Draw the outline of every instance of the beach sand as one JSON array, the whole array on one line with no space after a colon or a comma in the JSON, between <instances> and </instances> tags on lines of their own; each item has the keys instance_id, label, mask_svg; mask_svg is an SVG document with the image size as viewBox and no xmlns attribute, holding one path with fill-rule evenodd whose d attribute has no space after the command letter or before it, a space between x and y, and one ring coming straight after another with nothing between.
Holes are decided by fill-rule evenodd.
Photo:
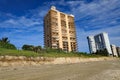
<instances>
[{"instance_id":1,"label":"beach sand","mask_svg":"<svg viewBox=\"0 0 120 80\"><path fill-rule=\"evenodd\" d=\"M86 62L70 64L46 64L35 66L16 66L4 67L0 67L0 80L120 80L120 60L113 60L111 61L100 61L90 62Z\"/></svg>"}]
</instances>

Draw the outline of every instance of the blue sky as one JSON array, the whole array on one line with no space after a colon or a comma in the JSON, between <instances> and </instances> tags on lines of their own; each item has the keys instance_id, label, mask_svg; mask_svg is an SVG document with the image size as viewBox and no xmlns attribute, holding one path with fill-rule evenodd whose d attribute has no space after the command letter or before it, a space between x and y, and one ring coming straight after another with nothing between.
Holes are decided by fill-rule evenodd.
<instances>
[{"instance_id":1,"label":"blue sky","mask_svg":"<svg viewBox=\"0 0 120 80\"><path fill-rule=\"evenodd\" d=\"M51 5L54 5L59 11L64 12L69 14L73 14L75 17L75 21L77 34L77 38L79 51L84 52L88 52L89 50L87 41L86 37L90 35L94 35L98 33L105 32L107 32L109 35L110 42L111 44L115 44L116 46L120 46L120 0L72 0L74 1L70 0L0 0L0 38L4 37L8 37L12 43L16 45L16 47L20 47L24 44L40 45L42 46L44 45L43 36L43 18L47 12L50 8Z\"/></svg>"}]
</instances>

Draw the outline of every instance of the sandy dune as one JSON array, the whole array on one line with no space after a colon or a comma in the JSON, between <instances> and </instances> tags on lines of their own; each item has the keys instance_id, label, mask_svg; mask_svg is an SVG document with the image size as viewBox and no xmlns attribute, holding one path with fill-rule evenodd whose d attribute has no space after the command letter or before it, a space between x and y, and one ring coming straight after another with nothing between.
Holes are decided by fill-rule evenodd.
<instances>
[{"instance_id":1,"label":"sandy dune","mask_svg":"<svg viewBox=\"0 0 120 80\"><path fill-rule=\"evenodd\" d=\"M114 60L116 61L104 61L88 62L72 64L55 64L57 65L53 64L44 65L34 66L23 66L25 67L21 66L7 67L0 67L0 80L120 80L120 61L118 60Z\"/></svg>"}]
</instances>

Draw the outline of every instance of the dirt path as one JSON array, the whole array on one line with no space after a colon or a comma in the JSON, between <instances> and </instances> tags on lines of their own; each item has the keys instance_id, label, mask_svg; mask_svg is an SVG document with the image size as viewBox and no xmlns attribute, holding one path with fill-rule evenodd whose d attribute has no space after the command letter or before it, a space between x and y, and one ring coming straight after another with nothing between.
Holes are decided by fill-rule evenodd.
<instances>
[{"instance_id":1,"label":"dirt path","mask_svg":"<svg viewBox=\"0 0 120 80\"><path fill-rule=\"evenodd\" d=\"M71 64L67 64L51 65L47 65L33 66L29 66L19 67L21 66L13 67L0 67L0 80L120 80L120 61L116 60L117 61L106 61L90 62L83 63Z\"/></svg>"}]
</instances>

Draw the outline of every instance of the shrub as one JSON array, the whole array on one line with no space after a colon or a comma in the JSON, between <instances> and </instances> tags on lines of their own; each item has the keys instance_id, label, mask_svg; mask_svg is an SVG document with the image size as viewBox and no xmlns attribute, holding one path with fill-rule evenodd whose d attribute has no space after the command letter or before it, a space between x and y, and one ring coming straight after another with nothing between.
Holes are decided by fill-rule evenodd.
<instances>
[{"instance_id":1,"label":"shrub","mask_svg":"<svg viewBox=\"0 0 120 80\"><path fill-rule=\"evenodd\" d=\"M23 51L24 50L33 51L34 47L33 45L26 45L26 44L22 46Z\"/></svg>"}]
</instances>

